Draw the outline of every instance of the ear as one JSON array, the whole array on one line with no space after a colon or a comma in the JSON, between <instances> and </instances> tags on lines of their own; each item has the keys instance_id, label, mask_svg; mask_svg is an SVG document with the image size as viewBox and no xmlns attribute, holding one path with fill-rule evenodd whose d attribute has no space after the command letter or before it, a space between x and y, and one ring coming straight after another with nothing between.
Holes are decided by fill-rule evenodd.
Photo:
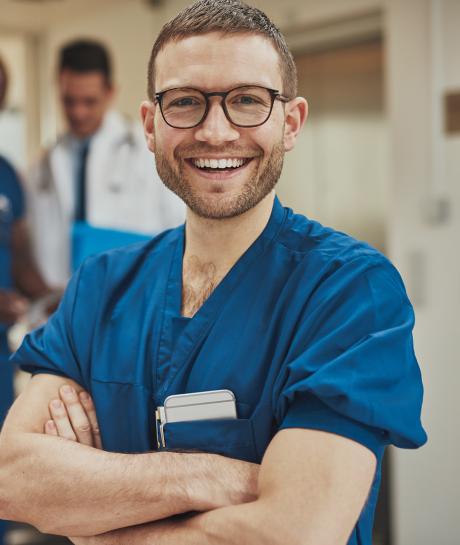
<instances>
[{"instance_id":1,"label":"ear","mask_svg":"<svg viewBox=\"0 0 460 545\"><path fill-rule=\"evenodd\" d=\"M140 108L140 113L144 131L144 133L148 148L151 152L155 152L154 129L154 122L155 106L152 102L148 101L142 101Z\"/></svg>"},{"instance_id":2,"label":"ear","mask_svg":"<svg viewBox=\"0 0 460 545\"><path fill-rule=\"evenodd\" d=\"M285 151L289 151L293 149L295 145L297 136L302 128L308 116L308 102L302 97L296 97L296 98L287 103L285 109L285 125L283 139Z\"/></svg>"},{"instance_id":3,"label":"ear","mask_svg":"<svg viewBox=\"0 0 460 545\"><path fill-rule=\"evenodd\" d=\"M103 97L105 111L106 110L111 107L112 104L116 95L116 88L111 84L107 82L104 82L104 99Z\"/></svg>"},{"instance_id":4,"label":"ear","mask_svg":"<svg viewBox=\"0 0 460 545\"><path fill-rule=\"evenodd\" d=\"M107 94L107 100L112 103L117 94L117 88L112 84L108 84L106 88Z\"/></svg>"}]
</instances>

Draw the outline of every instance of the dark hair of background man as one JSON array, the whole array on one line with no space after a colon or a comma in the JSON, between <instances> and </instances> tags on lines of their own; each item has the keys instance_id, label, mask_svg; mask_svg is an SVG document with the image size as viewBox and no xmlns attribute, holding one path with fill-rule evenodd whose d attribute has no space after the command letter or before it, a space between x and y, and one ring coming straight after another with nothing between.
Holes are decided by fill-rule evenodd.
<instances>
[{"instance_id":1,"label":"dark hair of background man","mask_svg":"<svg viewBox=\"0 0 460 545\"><path fill-rule=\"evenodd\" d=\"M102 73L108 86L112 86L112 73L111 60L107 50L100 42L89 40L78 40L67 44L60 50L59 65L59 72L66 70L80 73L93 72L98 72Z\"/></svg>"}]
</instances>

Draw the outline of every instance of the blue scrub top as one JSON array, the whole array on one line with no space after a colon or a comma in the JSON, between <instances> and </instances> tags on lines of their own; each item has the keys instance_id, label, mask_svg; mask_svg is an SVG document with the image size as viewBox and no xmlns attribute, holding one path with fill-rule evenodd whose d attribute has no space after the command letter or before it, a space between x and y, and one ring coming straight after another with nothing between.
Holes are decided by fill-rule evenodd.
<instances>
[{"instance_id":1,"label":"blue scrub top","mask_svg":"<svg viewBox=\"0 0 460 545\"><path fill-rule=\"evenodd\" d=\"M398 273L388 260L373 248L286 209L276 200L265 230L228 273L192 319L180 319L183 258L185 227L167 231L150 241L89 258L73 277L59 308L46 325L28 336L14 358L26 371L52 373L70 377L90 391L95 401L105 449L120 452L142 452L156 449L154 411L171 394L221 389L234 391L239 419L172 423L165 425L166 448L201 450L259 463L270 441L279 429L295 427L324 430L351 438L375 452L379 468L368 500L348 544L370 545L374 511L380 479L380 467L384 446L391 443L401 447L416 448L427 440L420 422L422 383L412 344L413 311Z\"/></svg>"}]
</instances>

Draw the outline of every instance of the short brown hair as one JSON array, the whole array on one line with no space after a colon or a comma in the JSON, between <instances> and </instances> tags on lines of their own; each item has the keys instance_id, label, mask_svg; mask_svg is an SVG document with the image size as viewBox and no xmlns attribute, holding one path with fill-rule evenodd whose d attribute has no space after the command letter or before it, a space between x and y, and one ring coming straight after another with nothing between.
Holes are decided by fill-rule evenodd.
<instances>
[{"instance_id":1,"label":"short brown hair","mask_svg":"<svg viewBox=\"0 0 460 545\"><path fill-rule=\"evenodd\" d=\"M241 34L248 33L261 35L269 40L278 52L280 70L284 87L279 91L289 98L294 98L297 93L297 73L295 63L283 35L280 31L263 12L238 0L200 0L187 7L163 26L153 46L148 66L148 97L153 100L155 92L155 61L157 56L169 41L176 41L196 35L218 32L225 34Z\"/></svg>"}]
</instances>

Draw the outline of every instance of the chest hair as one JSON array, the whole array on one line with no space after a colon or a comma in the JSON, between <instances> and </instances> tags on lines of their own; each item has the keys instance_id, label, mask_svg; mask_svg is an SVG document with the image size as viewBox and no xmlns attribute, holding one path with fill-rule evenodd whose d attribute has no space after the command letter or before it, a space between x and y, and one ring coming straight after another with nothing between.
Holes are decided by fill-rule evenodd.
<instances>
[{"instance_id":1,"label":"chest hair","mask_svg":"<svg viewBox=\"0 0 460 545\"><path fill-rule=\"evenodd\" d=\"M218 278L216 266L212 263L203 263L195 256L191 256L184 265L183 276L182 301L182 315L186 317L193 317L211 294L217 285L220 279Z\"/></svg>"}]
</instances>

